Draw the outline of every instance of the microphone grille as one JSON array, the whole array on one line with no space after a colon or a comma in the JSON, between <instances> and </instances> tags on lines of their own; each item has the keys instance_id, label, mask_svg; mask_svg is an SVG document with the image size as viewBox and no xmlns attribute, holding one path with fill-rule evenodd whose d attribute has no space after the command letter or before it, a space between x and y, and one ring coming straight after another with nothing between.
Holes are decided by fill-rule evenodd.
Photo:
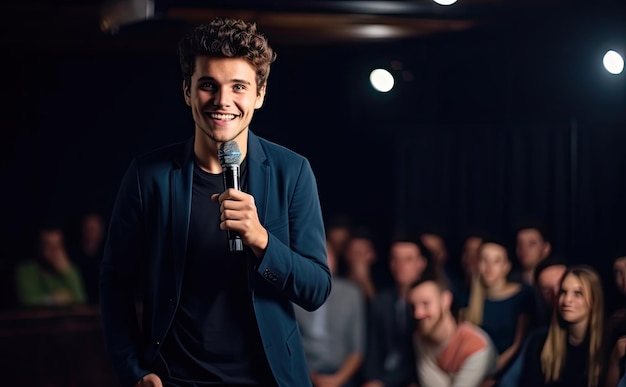
<instances>
[{"instance_id":1,"label":"microphone grille","mask_svg":"<svg viewBox=\"0 0 626 387\"><path fill-rule=\"evenodd\" d=\"M222 167L226 165L231 165L235 164L239 166L241 157L241 152L236 141L228 141L221 144L218 153L218 159Z\"/></svg>"}]
</instances>

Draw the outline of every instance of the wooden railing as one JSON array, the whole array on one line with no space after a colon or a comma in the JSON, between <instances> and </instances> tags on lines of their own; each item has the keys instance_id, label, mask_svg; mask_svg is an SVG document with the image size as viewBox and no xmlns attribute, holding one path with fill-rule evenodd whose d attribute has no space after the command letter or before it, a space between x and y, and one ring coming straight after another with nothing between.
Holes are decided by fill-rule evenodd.
<instances>
[{"instance_id":1,"label":"wooden railing","mask_svg":"<svg viewBox=\"0 0 626 387\"><path fill-rule=\"evenodd\" d=\"M89 307L13 310L0 312L0 385L6 386L45 387L119 387L105 352L99 309L93 305Z\"/></svg>"}]
</instances>

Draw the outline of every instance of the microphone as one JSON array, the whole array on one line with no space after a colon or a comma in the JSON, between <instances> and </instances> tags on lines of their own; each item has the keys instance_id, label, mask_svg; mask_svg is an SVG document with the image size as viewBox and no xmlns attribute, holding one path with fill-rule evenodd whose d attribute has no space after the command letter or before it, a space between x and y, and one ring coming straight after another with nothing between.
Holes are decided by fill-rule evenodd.
<instances>
[{"instance_id":1,"label":"microphone","mask_svg":"<svg viewBox=\"0 0 626 387\"><path fill-rule=\"evenodd\" d=\"M234 141L228 141L221 144L218 153L218 159L222 168L222 172L224 185L224 189L232 188L236 190L240 190L240 169L241 153L237 143ZM243 242L240 235L238 233L227 230L228 240L230 252L243 252Z\"/></svg>"}]
</instances>

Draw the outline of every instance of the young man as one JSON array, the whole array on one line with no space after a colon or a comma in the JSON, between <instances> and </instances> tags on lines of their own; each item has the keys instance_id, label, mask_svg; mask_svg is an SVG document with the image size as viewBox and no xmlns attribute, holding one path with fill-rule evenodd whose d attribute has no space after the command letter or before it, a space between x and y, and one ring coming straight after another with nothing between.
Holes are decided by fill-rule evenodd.
<instances>
[{"instance_id":1,"label":"young man","mask_svg":"<svg viewBox=\"0 0 626 387\"><path fill-rule=\"evenodd\" d=\"M543 260L548 257L551 251L551 245L547 237L546 231L542 225L535 223L530 223L519 226L516 232L516 252L521 271L519 280L529 285L533 285L534 277L534 271L537 265Z\"/></svg>"},{"instance_id":2,"label":"young man","mask_svg":"<svg viewBox=\"0 0 626 387\"><path fill-rule=\"evenodd\" d=\"M324 228L314 175L307 160L298 154L256 136L248 129L254 113L263 104L271 62L276 58L265 38L257 32L255 24L237 20L218 18L197 27L179 43L183 97L191 111L195 125L194 136L187 141L154 151L133 160L122 181L112 215L100 276L101 307L106 344L122 386L200 386L209 385L300 386L311 385L292 302L307 310L315 310L328 298L332 281L326 260ZM241 153L241 191L224 187L218 151L225 142L235 142ZM239 234L244 247L243 253L230 252L226 231ZM142 319L137 322L134 293L139 297Z\"/></svg>"},{"instance_id":3,"label":"young man","mask_svg":"<svg viewBox=\"0 0 626 387\"><path fill-rule=\"evenodd\" d=\"M85 305L86 299L83 278L68 254L65 247L63 230L59 226L51 225L45 225L40 228L37 237L37 258L18 263L15 276L17 300L18 306L25 307L61 307L71 305Z\"/></svg>"},{"instance_id":4,"label":"young man","mask_svg":"<svg viewBox=\"0 0 626 387\"><path fill-rule=\"evenodd\" d=\"M333 276L332 283L332 291L327 301L319 308L311 313L299 307L295 308L296 316L300 329L305 353L309 367L312 381L314 386L332 386L357 387L359 380L358 375L365 352L365 327L366 323L365 300L361 290L355 282L337 276L338 258L330 243L327 243L327 262Z\"/></svg>"},{"instance_id":5,"label":"young man","mask_svg":"<svg viewBox=\"0 0 626 387\"><path fill-rule=\"evenodd\" d=\"M411 287L409 297L414 309L414 317L416 321L416 331L415 342L418 380L420 386L457 387L477 387L489 382L489 377L496 372L496 363L497 353L487 334L479 328L468 323L457 323L451 311L452 299L452 294L443 281L435 276L430 275L426 274Z\"/></svg>"},{"instance_id":6,"label":"young man","mask_svg":"<svg viewBox=\"0 0 626 387\"><path fill-rule=\"evenodd\" d=\"M408 293L411 286L420 278L430 259L430 253L419 239L410 235L397 235L392 241L389 251L389 267L394 283L376 295L371 305L368 320L368 335L366 357L363 369L363 373L366 383L361 387L406 387L417 383L416 378L414 349L412 341L414 331L412 313L408 299Z\"/></svg>"}]
</instances>

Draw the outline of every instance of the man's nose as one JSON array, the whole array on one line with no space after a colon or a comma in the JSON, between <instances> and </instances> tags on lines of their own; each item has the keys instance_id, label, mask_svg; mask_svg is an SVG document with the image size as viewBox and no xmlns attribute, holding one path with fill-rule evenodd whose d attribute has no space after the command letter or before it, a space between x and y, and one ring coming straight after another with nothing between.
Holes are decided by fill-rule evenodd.
<instances>
[{"instance_id":1,"label":"man's nose","mask_svg":"<svg viewBox=\"0 0 626 387\"><path fill-rule=\"evenodd\" d=\"M229 98L230 95L228 91L223 88L219 88L214 94L214 96L213 101L214 105L223 107L228 106L230 106Z\"/></svg>"}]
</instances>

